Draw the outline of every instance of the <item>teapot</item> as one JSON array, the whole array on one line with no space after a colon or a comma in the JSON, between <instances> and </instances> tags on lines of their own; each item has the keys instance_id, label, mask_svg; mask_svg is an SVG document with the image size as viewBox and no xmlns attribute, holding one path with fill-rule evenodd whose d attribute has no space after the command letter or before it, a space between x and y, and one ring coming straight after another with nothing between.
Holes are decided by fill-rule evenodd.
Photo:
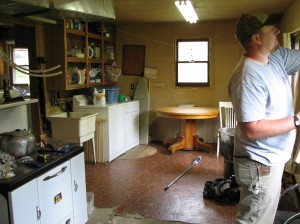
<instances>
[{"instance_id":1,"label":"teapot","mask_svg":"<svg viewBox=\"0 0 300 224\"><path fill-rule=\"evenodd\" d=\"M25 130L16 129L15 131L2 133L1 136L1 141L2 149L3 151L12 155L18 158L36 153L36 149L35 144L36 143L35 138L29 131Z\"/></svg>"}]
</instances>

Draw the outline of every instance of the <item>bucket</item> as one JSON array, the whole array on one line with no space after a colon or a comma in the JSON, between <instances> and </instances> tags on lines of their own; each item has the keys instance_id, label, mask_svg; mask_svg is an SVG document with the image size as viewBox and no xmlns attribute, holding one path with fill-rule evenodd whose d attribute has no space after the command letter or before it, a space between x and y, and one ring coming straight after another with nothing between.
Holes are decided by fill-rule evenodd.
<instances>
[{"instance_id":1,"label":"bucket","mask_svg":"<svg viewBox=\"0 0 300 224\"><path fill-rule=\"evenodd\" d=\"M98 90L105 89L106 103L106 104L110 104L117 103L118 101L119 90L120 88L116 86L106 86L101 87L97 87Z\"/></svg>"},{"instance_id":2,"label":"bucket","mask_svg":"<svg viewBox=\"0 0 300 224\"><path fill-rule=\"evenodd\" d=\"M219 131L220 149L220 153L224 158L224 172L223 170L224 179L229 179L233 174L234 176L233 160L234 140L235 128L221 128Z\"/></svg>"}]
</instances>

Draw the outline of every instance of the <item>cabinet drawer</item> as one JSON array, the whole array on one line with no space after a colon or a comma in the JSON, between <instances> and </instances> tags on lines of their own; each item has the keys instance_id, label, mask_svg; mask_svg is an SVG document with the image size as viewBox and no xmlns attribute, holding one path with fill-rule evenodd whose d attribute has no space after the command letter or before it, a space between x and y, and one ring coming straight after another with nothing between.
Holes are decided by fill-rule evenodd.
<instances>
[{"instance_id":1,"label":"cabinet drawer","mask_svg":"<svg viewBox=\"0 0 300 224\"><path fill-rule=\"evenodd\" d=\"M41 220L43 224L51 224L58 223L65 218L66 214L70 214L73 210L72 206L73 202L72 197L71 175L70 166L70 161L67 161L44 174L37 178L38 186L38 191L39 199L41 214Z\"/></svg>"}]
</instances>

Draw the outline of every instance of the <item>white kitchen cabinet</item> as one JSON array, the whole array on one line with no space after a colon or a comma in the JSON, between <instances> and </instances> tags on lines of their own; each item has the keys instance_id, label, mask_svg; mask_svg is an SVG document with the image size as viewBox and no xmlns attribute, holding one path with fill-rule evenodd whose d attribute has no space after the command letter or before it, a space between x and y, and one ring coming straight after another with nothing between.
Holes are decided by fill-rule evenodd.
<instances>
[{"instance_id":1,"label":"white kitchen cabinet","mask_svg":"<svg viewBox=\"0 0 300 224\"><path fill-rule=\"evenodd\" d=\"M86 194L86 187L85 168L84 157L84 153L82 153L77 156L71 159L71 173L72 181L73 203L74 223L77 224L81 224L85 223L88 218L87 203L85 203L87 199Z\"/></svg>"},{"instance_id":2,"label":"white kitchen cabinet","mask_svg":"<svg viewBox=\"0 0 300 224\"><path fill-rule=\"evenodd\" d=\"M139 143L139 101L129 101L131 102L112 104L107 104L106 106L92 105L88 105L73 107L74 112L79 112L98 113L97 118L103 121L101 123L102 127L100 128L101 132L95 133L100 140L100 144L98 146L96 142L96 152L102 156L96 156L102 160L96 162L110 162L133 147L137 146Z\"/></svg>"},{"instance_id":3,"label":"white kitchen cabinet","mask_svg":"<svg viewBox=\"0 0 300 224\"><path fill-rule=\"evenodd\" d=\"M11 214L11 223L28 223L37 224L41 223L40 221L41 215L39 205L39 201L37 191L38 193L37 182L37 181L38 180L34 179L24 185L9 193L10 209L9 207Z\"/></svg>"},{"instance_id":4,"label":"white kitchen cabinet","mask_svg":"<svg viewBox=\"0 0 300 224\"><path fill-rule=\"evenodd\" d=\"M62 159L62 162L58 162L55 166L43 173L29 180L24 184L17 188L7 192L8 198L8 203L10 218L10 222L8 222L7 218L3 219L0 216L0 224L9 224L61 224L65 223L72 224L83 224L87 222L88 218L87 212L86 191L84 155L83 148L81 151L68 159ZM2 201L0 207L5 209L6 205L5 201Z\"/></svg>"}]
</instances>

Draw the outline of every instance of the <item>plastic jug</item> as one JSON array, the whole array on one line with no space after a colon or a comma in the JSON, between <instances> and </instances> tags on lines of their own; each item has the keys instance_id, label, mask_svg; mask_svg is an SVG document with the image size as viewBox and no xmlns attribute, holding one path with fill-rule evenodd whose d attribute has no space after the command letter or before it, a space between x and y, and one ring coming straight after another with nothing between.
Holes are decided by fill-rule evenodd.
<instances>
[{"instance_id":1,"label":"plastic jug","mask_svg":"<svg viewBox=\"0 0 300 224\"><path fill-rule=\"evenodd\" d=\"M103 89L98 92L99 91L95 88L94 87L94 92L93 103L95 104L104 106L106 103L105 93L105 89Z\"/></svg>"}]
</instances>

